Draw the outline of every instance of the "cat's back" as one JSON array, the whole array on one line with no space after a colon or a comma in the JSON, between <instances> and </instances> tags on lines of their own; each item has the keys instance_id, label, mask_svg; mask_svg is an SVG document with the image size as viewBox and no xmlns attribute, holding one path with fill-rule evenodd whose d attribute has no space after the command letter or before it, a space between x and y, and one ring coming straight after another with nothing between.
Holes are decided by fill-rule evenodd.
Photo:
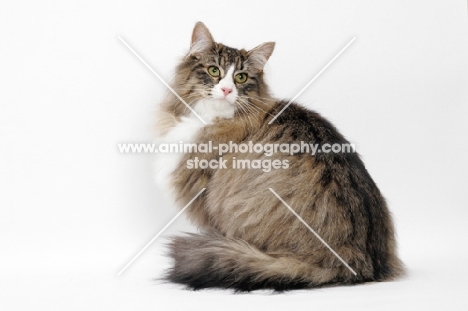
<instances>
[{"instance_id":1,"label":"cat's back","mask_svg":"<svg viewBox=\"0 0 468 311\"><path fill-rule=\"evenodd\" d=\"M224 232L231 236L240 237L260 247L264 247L274 252L280 249L307 253L312 249L320 247L320 243L313 239L303 244L300 250L294 240L284 239L292 229L308 237L307 229L297 222L268 189L271 188L278 192L312 228L319 228L325 240L335 241L336 248L353 246L353 256L366 258L366 262L373 263L375 279L385 279L396 274L401 269L401 265L395 253L394 231L392 221L385 200L353 147L336 128L333 124L319 114L295 103L288 105L288 101L279 101L266 115L259 129L244 139L244 143L278 146L271 154L259 153L241 153L226 155L231 167L233 162L242 159L250 162L257 161L262 164L276 160L285 165L274 168L268 167L268 173L261 169L231 169L217 171L213 177L212 187L217 189L210 194L210 204ZM329 253L316 253L317 258L328 258ZM304 149L292 151L291 145ZM229 188L218 186L230 184ZM269 124L275 115L279 116Z\"/></svg>"},{"instance_id":2,"label":"cat's back","mask_svg":"<svg viewBox=\"0 0 468 311\"><path fill-rule=\"evenodd\" d=\"M319 144L330 143L350 143L339 132L333 124L317 112L309 109L296 103L290 103L286 100L276 102L276 104L271 109L265 117L262 127L262 131L276 131L284 135L283 139L306 140ZM281 137L277 135L278 139Z\"/></svg>"}]
</instances>

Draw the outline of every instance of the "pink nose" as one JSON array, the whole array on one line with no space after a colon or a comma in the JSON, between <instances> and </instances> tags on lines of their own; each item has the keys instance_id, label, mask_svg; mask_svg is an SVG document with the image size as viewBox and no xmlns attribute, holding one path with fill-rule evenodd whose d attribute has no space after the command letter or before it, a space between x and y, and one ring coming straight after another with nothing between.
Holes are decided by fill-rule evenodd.
<instances>
[{"instance_id":1,"label":"pink nose","mask_svg":"<svg viewBox=\"0 0 468 311\"><path fill-rule=\"evenodd\" d=\"M225 96L229 95L232 91L232 89L230 88L222 87L221 90L223 91L224 95Z\"/></svg>"}]
</instances>

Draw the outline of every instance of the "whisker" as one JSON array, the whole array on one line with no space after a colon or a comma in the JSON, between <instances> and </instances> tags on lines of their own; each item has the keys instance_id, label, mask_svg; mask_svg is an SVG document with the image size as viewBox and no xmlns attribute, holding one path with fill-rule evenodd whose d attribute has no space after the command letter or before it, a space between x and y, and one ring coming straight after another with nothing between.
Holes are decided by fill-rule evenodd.
<instances>
[{"instance_id":1,"label":"whisker","mask_svg":"<svg viewBox=\"0 0 468 311\"><path fill-rule=\"evenodd\" d=\"M242 96L238 99L244 100L249 106L250 107L257 110L257 111L261 111L269 115L273 116L274 115L270 113L259 107L255 105L247 99L250 97ZM265 102L260 100L259 101L266 104L267 105L269 105ZM256 99L258 100L257 98L253 98L251 99Z\"/></svg>"},{"instance_id":2,"label":"whisker","mask_svg":"<svg viewBox=\"0 0 468 311\"><path fill-rule=\"evenodd\" d=\"M247 120L248 118L250 125L251 123L251 128L254 129L254 126L252 122L251 116L249 112L252 112L249 108L245 103L243 100L239 100L241 101L238 101L239 107L241 107L245 113L245 120Z\"/></svg>"}]
</instances>

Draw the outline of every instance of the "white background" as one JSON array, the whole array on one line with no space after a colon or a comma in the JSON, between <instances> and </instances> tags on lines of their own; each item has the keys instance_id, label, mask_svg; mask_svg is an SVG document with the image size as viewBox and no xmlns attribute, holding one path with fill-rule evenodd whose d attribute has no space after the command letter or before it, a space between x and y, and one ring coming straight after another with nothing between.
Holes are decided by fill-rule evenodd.
<instances>
[{"instance_id":1,"label":"white background","mask_svg":"<svg viewBox=\"0 0 468 311\"><path fill-rule=\"evenodd\" d=\"M1 2L0 7L0 310L170 310L253 309L261 304L262 309L389 309L467 309L468 216L466 199L468 138L468 22L466 1L268 1L239 1L174 1L164 5L151 1L85 1ZM120 278L117 273L178 211L165 200L153 182L151 171L152 155L120 155L116 145L121 142L151 142L154 111L166 88L127 49L117 38L121 34L165 80L170 80L176 63L188 49L193 25L200 19L210 28L216 40L234 47L252 48L265 41L276 41L277 45L266 69L267 79L274 94L280 98L291 98L355 35L357 40L297 100L329 118L357 147L373 177L387 198L396 222L401 257L408 267L408 277L395 282L302 291L273 295L263 292L241 295L219 290L196 292L186 291L181 286L154 281L170 264L164 257L164 236L193 229L181 216Z\"/></svg>"}]
</instances>

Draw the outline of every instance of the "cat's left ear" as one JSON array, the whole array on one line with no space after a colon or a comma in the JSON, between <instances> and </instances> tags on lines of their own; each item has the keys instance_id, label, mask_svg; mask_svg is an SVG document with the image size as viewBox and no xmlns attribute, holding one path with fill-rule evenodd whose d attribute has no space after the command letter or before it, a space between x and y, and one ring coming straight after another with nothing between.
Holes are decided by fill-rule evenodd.
<instances>
[{"instance_id":1,"label":"cat's left ear","mask_svg":"<svg viewBox=\"0 0 468 311\"><path fill-rule=\"evenodd\" d=\"M256 47L248 52L247 57L248 55L248 61L250 65L261 71L270 57L273 52L275 46L275 42L265 42Z\"/></svg>"},{"instance_id":2,"label":"cat's left ear","mask_svg":"<svg viewBox=\"0 0 468 311\"><path fill-rule=\"evenodd\" d=\"M214 40L210 32L203 22L197 22L193 30L191 44L190 48L189 55L195 55L209 50L214 44Z\"/></svg>"}]
</instances>

